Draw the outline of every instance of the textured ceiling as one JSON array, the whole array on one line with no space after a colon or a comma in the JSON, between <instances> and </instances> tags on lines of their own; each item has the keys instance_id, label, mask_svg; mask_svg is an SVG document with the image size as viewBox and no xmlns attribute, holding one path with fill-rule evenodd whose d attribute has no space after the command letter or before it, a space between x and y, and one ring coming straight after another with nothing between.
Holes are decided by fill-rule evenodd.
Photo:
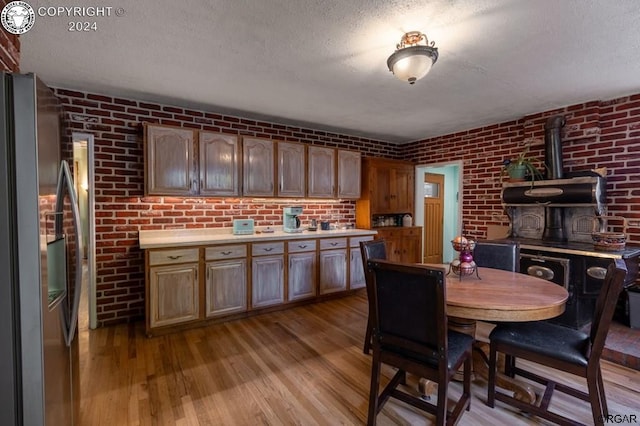
<instances>
[{"instance_id":1,"label":"textured ceiling","mask_svg":"<svg viewBox=\"0 0 640 426\"><path fill-rule=\"evenodd\" d=\"M330 130L398 143L416 140L518 118L524 115L589 100L608 99L640 91L640 5L637 0L445 0L423 1L378 0L220 0L216 1L118 0L108 4L102 1L84 0L81 5L113 6L110 17L37 16L34 28L21 37L21 72L37 72L49 85L224 112L249 117ZM398 80L386 69L386 61L405 31L420 30L436 43L440 57L428 76L411 86ZM69 21L96 21L97 31L68 32ZM124 15L115 17L115 9L124 8ZM30 1L34 8L51 5Z\"/></svg>"}]
</instances>

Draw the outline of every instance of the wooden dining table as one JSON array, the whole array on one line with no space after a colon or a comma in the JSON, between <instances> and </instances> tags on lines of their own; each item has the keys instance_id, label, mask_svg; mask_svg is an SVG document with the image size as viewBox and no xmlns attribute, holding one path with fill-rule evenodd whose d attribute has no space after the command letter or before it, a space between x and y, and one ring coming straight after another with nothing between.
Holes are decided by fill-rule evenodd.
<instances>
[{"instance_id":1,"label":"wooden dining table","mask_svg":"<svg viewBox=\"0 0 640 426\"><path fill-rule=\"evenodd\" d=\"M446 299L449 328L469 334L476 338L476 321L507 322L517 322L543 320L562 315L569 292L562 286L530 275L497 269L480 267L475 274L461 277L450 271L446 276ZM536 395L529 385L498 373L497 386L513 391L516 397L524 400L535 401ZM476 340L474 351L474 373L487 380L488 374L487 343ZM428 266L437 266L449 271L448 265L436 264L424 264Z\"/></svg>"}]
</instances>

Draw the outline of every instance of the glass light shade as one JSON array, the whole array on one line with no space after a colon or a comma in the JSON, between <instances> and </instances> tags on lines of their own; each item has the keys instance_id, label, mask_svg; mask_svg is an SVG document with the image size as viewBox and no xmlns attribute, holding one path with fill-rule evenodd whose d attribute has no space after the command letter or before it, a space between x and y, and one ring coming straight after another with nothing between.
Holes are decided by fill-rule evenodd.
<instances>
[{"instance_id":1,"label":"glass light shade","mask_svg":"<svg viewBox=\"0 0 640 426\"><path fill-rule=\"evenodd\" d=\"M387 63L389 70L399 79L413 84L428 73L438 57L437 49L427 46L413 46L401 49L395 52L388 58Z\"/></svg>"}]
</instances>

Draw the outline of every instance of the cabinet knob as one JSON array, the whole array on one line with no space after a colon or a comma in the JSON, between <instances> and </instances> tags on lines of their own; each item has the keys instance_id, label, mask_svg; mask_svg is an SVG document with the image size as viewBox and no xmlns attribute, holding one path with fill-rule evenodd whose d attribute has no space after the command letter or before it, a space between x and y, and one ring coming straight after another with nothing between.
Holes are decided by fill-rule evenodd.
<instances>
[{"instance_id":1,"label":"cabinet knob","mask_svg":"<svg viewBox=\"0 0 640 426\"><path fill-rule=\"evenodd\" d=\"M267 248L265 248L262 250L269 252L273 250L273 248L271 247Z\"/></svg>"},{"instance_id":2,"label":"cabinet knob","mask_svg":"<svg viewBox=\"0 0 640 426\"><path fill-rule=\"evenodd\" d=\"M223 251L225 252L221 252L221 254L226 256L232 254L232 251Z\"/></svg>"},{"instance_id":3,"label":"cabinet knob","mask_svg":"<svg viewBox=\"0 0 640 426\"><path fill-rule=\"evenodd\" d=\"M167 257L172 260L176 260L182 257L182 255L171 255L167 256Z\"/></svg>"},{"instance_id":4,"label":"cabinet knob","mask_svg":"<svg viewBox=\"0 0 640 426\"><path fill-rule=\"evenodd\" d=\"M299 248L303 249L307 247L306 243L305 245L298 245Z\"/></svg>"}]
</instances>

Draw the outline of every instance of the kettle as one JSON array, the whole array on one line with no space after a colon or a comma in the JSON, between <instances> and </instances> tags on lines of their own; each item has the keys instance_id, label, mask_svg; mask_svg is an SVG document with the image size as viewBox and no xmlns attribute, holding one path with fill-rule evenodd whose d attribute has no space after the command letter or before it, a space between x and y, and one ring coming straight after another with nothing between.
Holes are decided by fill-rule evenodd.
<instances>
[{"instance_id":1,"label":"kettle","mask_svg":"<svg viewBox=\"0 0 640 426\"><path fill-rule=\"evenodd\" d=\"M412 216L409 214L405 214L402 218L402 226L405 227L409 227L413 226Z\"/></svg>"}]
</instances>

